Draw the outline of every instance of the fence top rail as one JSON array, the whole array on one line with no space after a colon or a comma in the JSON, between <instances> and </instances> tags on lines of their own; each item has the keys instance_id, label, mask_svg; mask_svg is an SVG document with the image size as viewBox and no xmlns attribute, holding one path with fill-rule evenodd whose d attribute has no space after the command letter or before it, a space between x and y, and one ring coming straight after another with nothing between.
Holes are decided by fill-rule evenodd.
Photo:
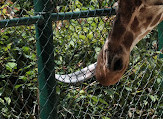
<instances>
[{"instance_id":1,"label":"fence top rail","mask_svg":"<svg viewBox=\"0 0 163 119\"><path fill-rule=\"evenodd\" d=\"M108 8L106 9L102 9L90 10L80 11L72 12L58 13L52 13L51 17L53 21L64 20L74 19L83 18L93 17L104 16L108 16L115 15L115 9Z\"/></svg>"},{"instance_id":2,"label":"fence top rail","mask_svg":"<svg viewBox=\"0 0 163 119\"><path fill-rule=\"evenodd\" d=\"M0 28L10 27L15 26L25 25L29 25L34 24L43 20L43 17L40 15L36 15L38 16L25 17L17 18L9 19L1 20L0 23Z\"/></svg>"},{"instance_id":3,"label":"fence top rail","mask_svg":"<svg viewBox=\"0 0 163 119\"><path fill-rule=\"evenodd\" d=\"M52 13L51 16L51 17L53 21L64 20L76 19L83 18L93 17L102 16L108 16L115 15L115 9L109 8L105 9L101 9L91 10L80 11L70 12ZM43 14L46 14L44 13L38 13L40 14L36 16L26 17L17 18L1 20L0 23L0 28L10 27L13 26L28 25L35 24L39 22L42 22L44 19Z\"/></svg>"}]
</instances>

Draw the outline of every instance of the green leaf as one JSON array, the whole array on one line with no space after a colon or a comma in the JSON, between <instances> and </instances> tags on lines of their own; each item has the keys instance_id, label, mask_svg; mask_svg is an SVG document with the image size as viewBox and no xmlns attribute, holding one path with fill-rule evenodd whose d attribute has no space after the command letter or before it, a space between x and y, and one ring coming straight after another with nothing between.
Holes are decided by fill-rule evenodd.
<instances>
[{"instance_id":1,"label":"green leaf","mask_svg":"<svg viewBox=\"0 0 163 119\"><path fill-rule=\"evenodd\" d=\"M80 93L81 94L85 94L84 90L80 90L79 94Z\"/></svg>"},{"instance_id":2,"label":"green leaf","mask_svg":"<svg viewBox=\"0 0 163 119\"><path fill-rule=\"evenodd\" d=\"M17 85L13 88L17 89L23 85L24 84L19 84L21 85Z\"/></svg>"},{"instance_id":3,"label":"green leaf","mask_svg":"<svg viewBox=\"0 0 163 119\"><path fill-rule=\"evenodd\" d=\"M12 42L11 44L10 42L7 46L7 47L4 48L4 49L6 52L11 49Z\"/></svg>"},{"instance_id":4,"label":"green leaf","mask_svg":"<svg viewBox=\"0 0 163 119\"><path fill-rule=\"evenodd\" d=\"M81 35L80 33L79 38L85 40L86 36L85 35Z\"/></svg>"},{"instance_id":5,"label":"green leaf","mask_svg":"<svg viewBox=\"0 0 163 119\"><path fill-rule=\"evenodd\" d=\"M0 78L6 78L10 76L8 75L4 75L6 74L2 75L4 74L0 75Z\"/></svg>"},{"instance_id":6,"label":"green leaf","mask_svg":"<svg viewBox=\"0 0 163 119\"><path fill-rule=\"evenodd\" d=\"M148 103L148 101L147 100L143 100L144 105L146 106Z\"/></svg>"},{"instance_id":7,"label":"green leaf","mask_svg":"<svg viewBox=\"0 0 163 119\"><path fill-rule=\"evenodd\" d=\"M90 95L87 96L92 99L94 102L98 102L98 97Z\"/></svg>"},{"instance_id":8,"label":"green leaf","mask_svg":"<svg viewBox=\"0 0 163 119\"><path fill-rule=\"evenodd\" d=\"M149 95L150 98L154 103L157 99L158 101L158 99L157 95L152 96L154 95Z\"/></svg>"},{"instance_id":9,"label":"green leaf","mask_svg":"<svg viewBox=\"0 0 163 119\"><path fill-rule=\"evenodd\" d=\"M30 48L26 46L23 46L22 49L25 53L30 53Z\"/></svg>"},{"instance_id":10,"label":"green leaf","mask_svg":"<svg viewBox=\"0 0 163 119\"><path fill-rule=\"evenodd\" d=\"M59 86L56 86L56 92L59 96L60 95L60 91L61 93Z\"/></svg>"},{"instance_id":11,"label":"green leaf","mask_svg":"<svg viewBox=\"0 0 163 119\"><path fill-rule=\"evenodd\" d=\"M157 78L157 83L160 84L162 80L160 79L162 78Z\"/></svg>"},{"instance_id":12,"label":"green leaf","mask_svg":"<svg viewBox=\"0 0 163 119\"><path fill-rule=\"evenodd\" d=\"M128 87L126 87L124 88L128 91L132 91L132 89Z\"/></svg>"},{"instance_id":13,"label":"green leaf","mask_svg":"<svg viewBox=\"0 0 163 119\"><path fill-rule=\"evenodd\" d=\"M91 32L87 35L88 39L92 39L93 37L93 33Z\"/></svg>"},{"instance_id":14,"label":"green leaf","mask_svg":"<svg viewBox=\"0 0 163 119\"><path fill-rule=\"evenodd\" d=\"M99 101L104 104L108 105L108 103L104 100L101 98L99 98Z\"/></svg>"},{"instance_id":15,"label":"green leaf","mask_svg":"<svg viewBox=\"0 0 163 119\"><path fill-rule=\"evenodd\" d=\"M74 46L75 42L74 44L74 41L71 40L70 43L71 46Z\"/></svg>"},{"instance_id":16,"label":"green leaf","mask_svg":"<svg viewBox=\"0 0 163 119\"><path fill-rule=\"evenodd\" d=\"M13 62L8 62L5 66L7 67L5 68L11 72L13 69L17 69L17 64Z\"/></svg>"},{"instance_id":17,"label":"green leaf","mask_svg":"<svg viewBox=\"0 0 163 119\"><path fill-rule=\"evenodd\" d=\"M0 97L3 93L3 88L0 88Z\"/></svg>"},{"instance_id":18,"label":"green leaf","mask_svg":"<svg viewBox=\"0 0 163 119\"><path fill-rule=\"evenodd\" d=\"M96 47L95 50L97 54L100 52L101 48L100 47Z\"/></svg>"},{"instance_id":19,"label":"green leaf","mask_svg":"<svg viewBox=\"0 0 163 119\"><path fill-rule=\"evenodd\" d=\"M25 81L27 80L27 77L25 76L19 76L19 79L21 79Z\"/></svg>"},{"instance_id":20,"label":"green leaf","mask_svg":"<svg viewBox=\"0 0 163 119\"><path fill-rule=\"evenodd\" d=\"M103 119L111 119L109 118L104 116L104 117L101 118Z\"/></svg>"},{"instance_id":21,"label":"green leaf","mask_svg":"<svg viewBox=\"0 0 163 119\"><path fill-rule=\"evenodd\" d=\"M35 37L32 37L27 40L31 41L36 40L33 38Z\"/></svg>"},{"instance_id":22,"label":"green leaf","mask_svg":"<svg viewBox=\"0 0 163 119\"><path fill-rule=\"evenodd\" d=\"M11 101L12 100L8 97L4 97L4 98L8 105L10 105Z\"/></svg>"},{"instance_id":23,"label":"green leaf","mask_svg":"<svg viewBox=\"0 0 163 119\"><path fill-rule=\"evenodd\" d=\"M95 102L98 102L98 97L94 96L93 95L91 99Z\"/></svg>"},{"instance_id":24,"label":"green leaf","mask_svg":"<svg viewBox=\"0 0 163 119\"><path fill-rule=\"evenodd\" d=\"M4 105L5 105L4 101L1 97L0 99L0 103Z\"/></svg>"}]
</instances>

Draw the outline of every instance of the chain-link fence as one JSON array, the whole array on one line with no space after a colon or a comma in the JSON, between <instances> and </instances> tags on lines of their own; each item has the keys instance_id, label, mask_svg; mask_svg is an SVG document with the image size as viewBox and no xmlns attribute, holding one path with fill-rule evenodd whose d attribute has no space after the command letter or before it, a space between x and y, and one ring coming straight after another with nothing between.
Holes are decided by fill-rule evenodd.
<instances>
[{"instance_id":1,"label":"chain-link fence","mask_svg":"<svg viewBox=\"0 0 163 119\"><path fill-rule=\"evenodd\" d=\"M112 23L115 17L115 11L111 8L115 1L109 0L57 0L55 1L49 0L21 0L0 0L0 20L1 18L0 25L1 29L0 36L0 118L18 119L22 119L26 118L33 119L39 118L46 119L48 118L53 119L57 118L62 119L112 119L127 118L135 119L139 118L144 119L159 119L163 118L163 81L163 59L160 58L161 50L157 51L162 48L163 32L161 24L150 33L135 47L131 53L129 66L122 78L116 85L105 87L101 86L95 79L95 77L90 78L82 82L75 83L66 83L54 80L54 72L61 75L69 74L78 71L84 71L82 69L97 61L97 55L102 47L110 30L112 27ZM67 80L65 76L59 76L63 81ZM68 75L70 82L72 81L71 75ZM76 72L76 78L78 81L78 76ZM160 39L159 45L158 43L158 39Z\"/></svg>"}]
</instances>

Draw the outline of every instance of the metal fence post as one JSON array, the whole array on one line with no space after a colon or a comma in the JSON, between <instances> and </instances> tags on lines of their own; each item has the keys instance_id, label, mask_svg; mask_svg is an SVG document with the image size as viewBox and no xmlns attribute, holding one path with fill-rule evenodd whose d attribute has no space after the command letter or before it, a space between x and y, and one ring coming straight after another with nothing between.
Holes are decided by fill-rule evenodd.
<instances>
[{"instance_id":1,"label":"metal fence post","mask_svg":"<svg viewBox=\"0 0 163 119\"><path fill-rule=\"evenodd\" d=\"M163 22L161 22L158 26L158 34L159 46L159 50L163 49ZM163 58L163 54L162 55L161 53L160 58Z\"/></svg>"},{"instance_id":2,"label":"metal fence post","mask_svg":"<svg viewBox=\"0 0 163 119\"><path fill-rule=\"evenodd\" d=\"M158 40L159 44L158 42L159 47L158 45L159 49L159 50L163 50L163 22L161 22L158 26ZM161 83L161 90L163 90L163 80ZM160 57L161 58L163 58L163 54L161 52ZM162 77L163 75L163 70L161 73Z\"/></svg>"},{"instance_id":3,"label":"metal fence post","mask_svg":"<svg viewBox=\"0 0 163 119\"><path fill-rule=\"evenodd\" d=\"M36 38L37 42L36 42L38 61L38 75L39 93L40 112L40 118L43 119L55 119L57 118L56 113L57 115L56 108L56 83L54 73L54 53L53 38L53 34L51 17L51 13L53 9L53 4L52 0L34 0L35 9L35 13L37 14L41 14L44 18L44 21L42 22L38 22L36 25Z\"/></svg>"}]
</instances>

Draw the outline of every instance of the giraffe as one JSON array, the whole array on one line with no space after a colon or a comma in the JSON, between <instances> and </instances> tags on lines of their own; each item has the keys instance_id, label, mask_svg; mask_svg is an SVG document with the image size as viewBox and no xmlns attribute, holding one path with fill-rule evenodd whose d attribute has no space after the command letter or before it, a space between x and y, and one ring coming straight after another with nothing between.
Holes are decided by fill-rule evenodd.
<instances>
[{"instance_id":1,"label":"giraffe","mask_svg":"<svg viewBox=\"0 0 163 119\"><path fill-rule=\"evenodd\" d=\"M80 71L65 75L61 75L55 74L55 78L59 80L60 81L67 83L75 83L92 77L95 75L97 80L104 86L114 85L114 84L118 82L124 73L128 66L130 53L135 45L146 35L156 26L162 21L163 21L163 0L118 0L118 8L116 18L114 22L113 27L107 38L105 43L99 54L97 59L97 63L95 63L85 68Z\"/></svg>"},{"instance_id":2,"label":"giraffe","mask_svg":"<svg viewBox=\"0 0 163 119\"><path fill-rule=\"evenodd\" d=\"M115 22L114 23L113 28L106 41L103 47L98 56L96 70L95 72L96 78L102 85L107 86L112 85L118 82L124 73L128 66L130 53L135 45L146 35L157 25L162 21L163 21L163 0L119 0L118 3L119 5L117 13Z\"/></svg>"}]
</instances>

